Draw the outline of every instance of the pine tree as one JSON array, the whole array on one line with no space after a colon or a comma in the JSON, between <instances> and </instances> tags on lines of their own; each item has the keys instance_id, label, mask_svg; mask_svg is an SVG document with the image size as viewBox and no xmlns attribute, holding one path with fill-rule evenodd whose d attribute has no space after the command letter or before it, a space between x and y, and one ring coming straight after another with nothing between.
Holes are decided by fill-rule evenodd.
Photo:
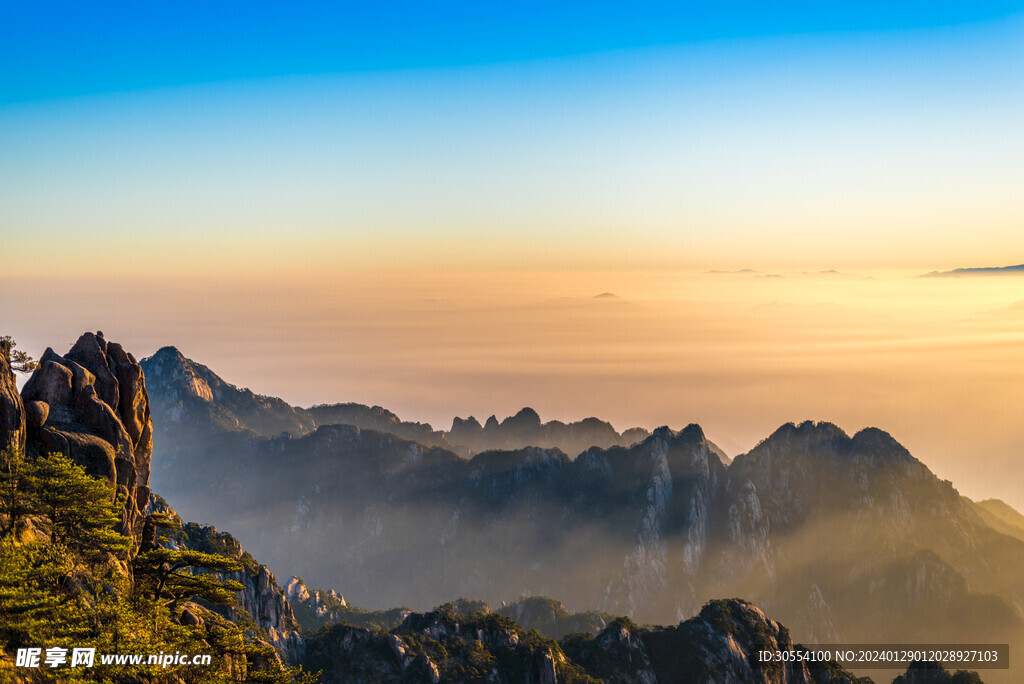
<instances>
[{"instance_id":1,"label":"pine tree","mask_svg":"<svg viewBox=\"0 0 1024 684\"><path fill-rule=\"evenodd\" d=\"M98 586L95 577L100 573L109 554L125 555L131 541L113 529L119 520L112 488L103 481L88 476L83 469L61 454L44 455L33 462L9 448L0 457L0 502L8 521L0 549L0 643L23 645L79 637L89 633L92 627L85 611L82 590ZM19 543L16 533L20 520L34 518L36 528L48 533L49 539Z\"/></svg>"},{"instance_id":2,"label":"pine tree","mask_svg":"<svg viewBox=\"0 0 1024 684\"><path fill-rule=\"evenodd\" d=\"M8 335L0 336L0 354L4 354L9 362L12 370L24 373L28 373L37 369L39 365L32 357L25 352L16 349L17 343Z\"/></svg>"},{"instance_id":3,"label":"pine tree","mask_svg":"<svg viewBox=\"0 0 1024 684\"><path fill-rule=\"evenodd\" d=\"M17 537L25 517L31 510L32 499L31 495L30 470L23 453L11 446L9 446L0 453L0 520L6 520L5 524L0 524L0 538L12 534Z\"/></svg>"},{"instance_id":4,"label":"pine tree","mask_svg":"<svg viewBox=\"0 0 1024 684\"><path fill-rule=\"evenodd\" d=\"M66 585L66 581L73 569L74 561L64 548L37 541L18 545L12 537L0 541L0 645L27 645L39 644L57 637L81 636L89 631L89 626L74 594Z\"/></svg>"},{"instance_id":5,"label":"pine tree","mask_svg":"<svg viewBox=\"0 0 1024 684\"><path fill-rule=\"evenodd\" d=\"M230 606L234 604L235 593L244 589L243 585L233 580L223 580L211 573L228 573L240 571L242 567L240 562L221 556L189 550L178 551L169 549L158 548L139 555L135 560L136 581L140 588L154 599L166 601L165 605L172 609L184 601L199 598L220 606Z\"/></svg>"},{"instance_id":6,"label":"pine tree","mask_svg":"<svg viewBox=\"0 0 1024 684\"><path fill-rule=\"evenodd\" d=\"M158 547L148 549L143 545L143 552L138 555L134 562L137 592L144 593L156 601L165 601L165 605L172 610L180 603L195 598L199 598L219 606L227 607L234 605L235 593L245 588L240 583L230 580L223 580L213 573L228 573L241 571L243 567L240 562L223 556L186 549L181 551ZM165 530L181 528L180 521L160 513L154 513L147 517L147 528L161 529ZM167 537L159 537L159 543L167 543Z\"/></svg>"},{"instance_id":7,"label":"pine tree","mask_svg":"<svg viewBox=\"0 0 1024 684\"><path fill-rule=\"evenodd\" d=\"M109 554L124 558L131 546L131 540L113 529L120 521L119 512L122 502L114 497L114 489L104 481L87 475L83 468L62 453L51 453L40 458L31 466L30 479L36 505L35 513L48 522L51 543L64 545L88 558L102 558Z\"/></svg>"}]
</instances>

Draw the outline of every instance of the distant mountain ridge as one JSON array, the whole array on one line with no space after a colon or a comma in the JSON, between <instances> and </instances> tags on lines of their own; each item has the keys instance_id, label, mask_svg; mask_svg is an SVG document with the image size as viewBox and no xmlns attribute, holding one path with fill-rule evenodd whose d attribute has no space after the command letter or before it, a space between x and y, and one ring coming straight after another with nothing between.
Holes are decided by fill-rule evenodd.
<instances>
[{"instance_id":1,"label":"distant mountain ridge","mask_svg":"<svg viewBox=\"0 0 1024 684\"><path fill-rule=\"evenodd\" d=\"M89 376L71 358L51 354L24 391L32 400L0 394L0 415L20 414L2 424L4 444L18 446L26 427L29 452L38 452L41 428L63 433L68 444L90 446L70 454L89 463L98 450L112 449L113 481L125 479L147 494L147 509L125 510L134 545L182 547L241 560L239 604L290 658L324 665L328 681L474 681L483 676L535 682L655 682L668 681L849 682L854 677L838 668L765 667L753 656L759 648L787 648L795 642L888 641L1022 643L1022 517L1003 502L966 500L881 429L868 428L850 436L830 423L785 424L748 453L725 466L695 424L677 432L660 427L639 445L589 448L574 460L555 448L490 450L468 458L386 433L343 425L320 426L303 436L260 437L219 400L258 404L275 413L282 405L237 388L220 386L204 367L153 382L175 402L147 395L145 374L119 347L87 333L75 347L102 353L82 357L94 369ZM311 592L296 577L282 590L267 567L254 561L233 536L193 522L157 541L152 514L181 518L149 490L150 442L142 441L132 464L115 428L139 417L146 422L131 429L143 436L151 423L171 422L160 434L177 460L168 467L153 461L185 501L219 522L232 515L246 538L290 570L304 563L336 573L326 586L377 591L390 606L406 594L427 602L433 593L526 596L490 615L484 601L461 599L424 614L402 609L360 612L368 627L352 625L354 610L337 592ZM298 603L320 617L347 620L305 641L297 632ZM180 625L216 630L215 612L192 603L173 619ZM540 593L568 596L573 605L603 608L574 615ZM623 613L677 627L637 628ZM755 596L766 611L744 600L704 600L706 596ZM989 671L987 681L1016 681L1014 671ZM182 415L191 396L207 404L205 410ZM107 409L96 414L89 399L103 391ZM0 360L2 387L13 387L13 376ZM917 681L927 667L912 667L901 681ZM797 637L765 614L783 616ZM552 635L546 639L522 629L522 623ZM106 369L117 384L96 381Z\"/></svg>"},{"instance_id":2,"label":"distant mountain ridge","mask_svg":"<svg viewBox=\"0 0 1024 684\"><path fill-rule=\"evenodd\" d=\"M759 651L788 651L795 646L787 629L747 602L734 599L710 602L698 615L673 627L641 628L626 619L617 619L595 635L574 634L558 642L529 631L507 617L486 609L466 614L450 603L425 613L411 613L389 630L373 630L343 623L330 626L309 637L306 663L310 669L323 671L323 684L432 684L469 681L520 682L527 684L654 684L671 682L685 684L858 684L863 681L834 663L761 663Z\"/></svg>"},{"instance_id":3,"label":"distant mountain ridge","mask_svg":"<svg viewBox=\"0 0 1024 684\"><path fill-rule=\"evenodd\" d=\"M431 447L441 447L467 457L479 452L498 448L511 449L533 446L560 449L572 457L591 447L629 446L646 438L651 433L641 428L631 428L620 434L607 422L592 417L568 424L555 420L543 424L535 410L528 407L500 422L493 414L482 426L473 416L463 419L455 417L450 431L434 430L430 424L403 421L392 412L379 406L370 407L355 403L322 404L307 408L293 407L279 398L260 395L226 382L209 368L186 357L174 347L164 347L141 363L149 381L150 393L159 397L170 421L158 421L159 429L167 429L169 423L189 422L197 439L204 439L211 428L218 431L249 431L256 436L273 437L285 432L298 436L309 434L322 425L348 425L384 432Z\"/></svg>"},{"instance_id":4,"label":"distant mountain ridge","mask_svg":"<svg viewBox=\"0 0 1024 684\"><path fill-rule=\"evenodd\" d=\"M997 499L987 499L974 504L979 515L994 529L1002 533L1024 541L1024 516L1004 502Z\"/></svg>"},{"instance_id":5,"label":"distant mountain ridge","mask_svg":"<svg viewBox=\"0 0 1024 684\"><path fill-rule=\"evenodd\" d=\"M227 608L211 607L215 611L235 623L249 617L265 632L269 643L292 663L299 663L303 656L304 645L300 632L300 628L285 591L278 585L275 577L266 566L259 563L248 553L244 551L239 543L231 534L192 522L185 523L160 495L151 494L146 510L147 514L157 513L177 523L177 529L164 530L165 539L160 542L161 547L177 550L186 549L223 556L242 563L243 569L234 573L218 574L221 578L239 582L244 588L237 593L234 606Z\"/></svg>"},{"instance_id":6,"label":"distant mountain ridge","mask_svg":"<svg viewBox=\"0 0 1024 684\"><path fill-rule=\"evenodd\" d=\"M959 268L948 271L932 271L920 277L959 277L974 276L997 275L1013 275L1024 274L1024 264L1001 267L985 267Z\"/></svg>"},{"instance_id":7,"label":"distant mountain ridge","mask_svg":"<svg viewBox=\"0 0 1024 684\"><path fill-rule=\"evenodd\" d=\"M881 429L868 428L850 436L830 423L787 424L727 466L696 424L677 432L663 427L632 446L591 447L572 459L559 449L540 447L491 449L468 458L442 446L429 446L385 432L347 425L320 425L307 434L261 437L251 430L206 427L200 444L195 416L220 416L215 409L189 416L190 407L151 392L158 451L172 453L173 465L159 471L160 485L190 517L209 520L234 532L271 567L307 578L317 586L336 588L358 605L383 607L405 604L418 611L462 594L495 603L523 596L558 596L575 609L598 611L657 624L673 624L694 615L712 597L744 596L784 622L801 641L957 643L968 633L973 640L1024 645L1024 580L1015 569L1024 566L1024 543L992 509L962 497ZM536 439L541 431L537 414L525 411L502 422L488 421L493 435Z\"/></svg>"}]
</instances>

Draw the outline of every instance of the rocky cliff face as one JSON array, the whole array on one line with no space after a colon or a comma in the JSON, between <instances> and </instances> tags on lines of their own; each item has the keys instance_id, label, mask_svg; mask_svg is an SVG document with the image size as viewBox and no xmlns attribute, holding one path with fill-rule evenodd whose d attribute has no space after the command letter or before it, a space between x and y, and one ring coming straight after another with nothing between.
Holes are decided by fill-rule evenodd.
<instances>
[{"instance_id":1,"label":"rocky cliff face","mask_svg":"<svg viewBox=\"0 0 1024 684\"><path fill-rule=\"evenodd\" d=\"M294 407L277 398L259 395L226 382L205 366L186 358L175 347L163 347L152 357L143 360L156 410L161 415L157 425L173 440L172 448L206 439L220 431L250 432L263 437L275 437L286 431L295 436L307 435L321 425L346 425L386 433L430 447L440 447L464 457L492 449L512 450L531 446L558 449L573 456L590 447L628 446L644 440L650 433L640 428L632 428L619 435L609 423L593 418L567 424L559 421L542 422L534 409L526 408L500 422L493 415L483 427L472 417L464 420L455 417L451 431L435 430L430 424L405 421L383 407L350 403L324 404L306 408ZM183 442L180 438L186 433L191 435L193 442Z\"/></svg>"},{"instance_id":2,"label":"rocky cliff face","mask_svg":"<svg viewBox=\"0 0 1024 684\"><path fill-rule=\"evenodd\" d=\"M399 625L387 631L369 630L346 624L335 625L309 638L306 667L323 671L323 682L389 683L394 682L426 683L491 681L545 684L668 684L869 684L833 663L809 665L762 663L757 653L762 650L788 651L795 647L786 628L766 617L760 609L741 600L727 600L708 603L698 616L670 628L640 628L627 619L616 619L595 635L572 634L557 642L527 631L512 619L484 611L463 615L450 603L427 613L410 613Z\"/></svg>"},{"instance_id":3,"label":"rocky cliff face","mask_svg":"<svg viewBox=\"0 0 1024 684\"><path fill-rule=\"evenodd\" d=\"M572 637L561 642L566 655L593 675L610 684L654 683L659 682L735 684L775 684L850 683L859 681L854 675L831 663L809 666L803 663L763 663L758 656L759 650L788 651L795 646L787 629L765 615L758 607L743 601L732 599L709 602L697 616L672 627L640 628L626 620L616 620L592 640Z\"/></svg>"},{"instance_id":4,"label":"rocky cliff face","mask_svg":"<svg viewBox=\"0 0 1024 684\"><path fill-rule=\"evenodd\" d=\"M244 611L256 621L257 625L267 633L268 641L291 662L299 662L303 654L303 643L300 632L300 628L289 603L278 585L274 576L265 565L256 564L236 573L225 574L224 578L240 582L244 588L236 598L236 608L227 610L225 615L229 620L237 621L241 615L239 611Z\"/></svg>"},{"instance_id":5,"label":"rocky cliff face","mask_svg":"<svg viewBox=\"0 0 1024 684\"><path fill-rule=\"evenodd\" d=\"M124 499L120 531L134 538L137 548L148 528L150 542L154 541L152 525L144 525L146 515L157 510L181 522L179 516L160 498L149 492L153 428L145 375L139 363L117 343L107 342L101 333L85 333L63 357L48 348L19 396L6 354L0 354L0 447L14 446L35 454L57 451L64 453L91 474L113 484ZM267 567L256 562L231 535L218 532L215 528L189 523L172 533L168 544L226 556L242 562L243 570L223 577L242 583L235 608L220 611L228 620L237 621L246 612L267 634L271 645L294 662L302 656L302 639L290 605ZM202 375L190 377L190 387L198 394L220 391L216 383L211 387ZM194 612L186 619L203 621ZM204 611L193 604L189 611Z\"/></svg>"},{"instance_id":6,"label":"rocky cliff face","mask_svg":"<svg viewBox=\"0 0 1024 684\"><path fill-rule=\"evenodd\" d=\"M715 596L745 596L789 625L801 640L870 641L885 637L934 643L966 632L979 641L1024 643L1024 579L1013 569L1024 565L1024 542L1015 536L1016 519L966 500L883 431L870 428L851 436L829 423L786 424L751 451L726 464L696 425L677 432L660 428L637 445L588 448L574 458L559 449L535 446L487 451L468 458L440 446L426 446L386 432L325 424L308 433L261 438L251 431L208 431L207 445L178 449L179 464L167 473L166 488L194 515L234 530L272 567L301 575L318 586L339 588L356 605L408 605L420 610L455 596L476 596L495 604L525 596L557 596L574 608L624 614L645 622L668 624L690 617ZM545 424L532 412L522 412L506 429L519 440L538 441ZM478 431L500 434L503 425L495 417ZM476 434L478 422L466 419L458 429Z\"/></svg>"},{"instance_id":7,"label":"rocky cliff face","mask_svg":"<svg viewBox=\"0 0 1024 684\"><path fill-rule=\"evenodd\" d=\"M449 444L466 448L473 454L488 450L514 450L532 446L559 450L569 455L574 456L591 447L608 448L612 446L628 446L644 440L651 433L641 428L634 428L618 433L611 424L596 418L590 418L567 424L560 421L542 422L535 409L526 407L513 416L508 417L499 422L493 414L482 426L473 415L466 419L456 417L447 436Z\"/></svg>"},{"instance_id":8,"label":"rocky cliff face","mask_svg":"<svg viewBox=\"0 0 1024 684\"><path fill-rule=\"evenodd\" d=\"M303 657L304 647L299 625L285 592L278 584L274 576L266 566L259 563L248 553L243 550L240 544L232 535L219 531L214 527L191 522L182 524L180 516L160 496L152 495L145 513L161 513L181 526L169 532L164 546L177 550L186 549L223 556L242 562L243 570L232 573L214 573L220 578L239 582L244 588L236 594L234 607L213 609L233 622L238 622L245 614L253 619L258 627L266 632L268 642L291 662L296 663Z\"/></svg>"},{"instance_id":9,"label":"rocky cliff face","mask_svg":"<svg viewBox=\"0 0 1024 684\"><path fill-rule=\"evenodd\" d=\"M143 360L142 365L146 371L150 394L154 398L155 408L159 415L157 425L162 432L177 435L187 430L198 440L208 438L211 426L217 430L250 432L257 435L270 436L286 432L298 435L305 434L315 428L316 422L302 410L292 407L280 399L256 394L245 388L239 388L224 381L207 367L187 359L175 347L163 347L153 356Z\"/></svg>"},{"instance_id":10,"label":"rocky cliff face","mask_svg":"<svg viewBox=\"0 0 1024 684\"><path fill-rule=\"evenodd\" d=\"M692 587L680 599L678 573L668 571L681 561L699 569L710 518L711 494L724 468L696 426L677 434L664 429L639 446L588 451L574 461L558 450L534 448L485 452L467 460L440 448L429 448L388 435L347 426L326 426L307 436L255 441L240 435L234 441L220 440L201 466L176 469L175 500L232 528L242 524L247 544L260 546L260 555L323 586L340 586L361 605L436 603L457 595L475 595L496 602L533 594L571 596L574 603L604 611L641 613L656 605L670 621L697 602ZM261 513L268 504L278 512L271 521ZM266 519L258 528L246 527L245 519ZM334 546L317 543L323 537L340 541ZM416 558L414 568L404 559Z\"/></svg>"},{"instance_id":11,"label":"rocky cliff face","mask_svg":"<svg viewBox=\"0 0 1024 684\"><path fill-rule=\"evenodd\" d=\"M374 627L387 630L398 626L411 611L404 608L397 608L375 611L351 607L343 596L334 590L309 589L301 578L292 576L285 586L285 594L294 612L296 619L304 632L315 632L325 625L342 622L362 627Z\"/></svg>"},{"instance_id":12,"label":"rocky cliff face","mask_svg":"<svg viewBox=\"0 0 1024 684\"><path fill-rule=\"evenodd\" d=\"M28 431L26 450L41 452L59 451L67 455L92 475L102 478L114 485L125 500L120 531L138 539L142 525L142 513L149 496L150 463L152 450L152 425L148 395L141 366L119 344L106 341L101 333L84 333L64 357L47 348L40 360L40 365L26 383L21 394L26 410Z\"/></svg>"},{"instance_id":13,"label":"rocky cliff face","mask_svg":"<svg viewBox=\"0 0 1024 684\"><path fill-rule=\"evenodd\" d=\"M517 601L498 608L495 612L512 620L525 629L534 630L551 639L560 639L571 633L596 634L605 628L612 619L610 614L591 611L571 614L562 603L550 598L537 596L523 598Z\"/></svg>"},{"instance_id":14,"label":"rocky cliff face","mask_svg":"<svg viewBox=\"0 0 1024 684\"><path fill-rule=\"evenodd\" d=\"M17 390L16 382L8 356L9 349L0 348L0 451L10 447L20 450L24 450L26 443L26 411L22 400Z\"/></svg>"},{"instance_id":15,"label":"rocky cliff face","mask_svg":"<svg viewBox=\"0 0 1024 684\"><path fill-rule=\"evenodd\" d=\"M429 684L486 681L531 684L557 684L561 682L576 682L580 684L598 684L567 659L556 642L526 633L512 621L492 613L463 617L449 604L424 614L414 613L408 615L399 626L387 632L365 629L345 624L335 625L309 638L306 664L308 669L324 671L321 680L324 684L377 683Z\"/></svg>"},{"instance_id":16,"label":"rocky cliff face","mask_svg":"<svg viewBox=\"0 0 1024 684\"><path fill-rule=\"evenodd\" d=\"M728 470L718 501L718 526L709 570L722 578L722 592L739 592L778 615L804 638L849 640L868 635L896 639L915 633L934 641L969 632L976 639L1021 637L1021 579L1002 569L1024 562L1024 543L997 531L947 482L941 481L888 434L870 427L851 437L826 422L784 426L748 454L737 457ZM958 614L955 621L940 619L939 612ZM875 617L889 615L882 625Z\"/></svg>"},{"instance_id":17,"label":"rocky cliff face","mask_svg":"<svg viewBox=\"0 0 1024 684\"><path fill-rule=\"evenodd\" d=\"M696 425L679 432L660 429L639 446L589 449L574 460L557 450L535 448L486 452L467 460L447 451L348 426L326 426L306 436L220 441L215 451L195 455L194 467L178 469L177 496L227 527L242 530L249 545L273 566L303 575L321 586L338 587L357 605L430 605L461 595L479 596L494 604L524 595L560 596L574 606L665 624L691 616L711 597L743 595L776 614L802 638L829 642L877 639L882 627L887 636L931 641L967 631L979 639L1015 639L1021 632L1022 581L1011 569L1024 563L1024 544L993 529L947 484L939 480L888 436L874 429L849 437L830 424L786 425L756 449L724 466ZM939 616L952 612L959 616L954 625Z\"/></svg>"}]
</instances>

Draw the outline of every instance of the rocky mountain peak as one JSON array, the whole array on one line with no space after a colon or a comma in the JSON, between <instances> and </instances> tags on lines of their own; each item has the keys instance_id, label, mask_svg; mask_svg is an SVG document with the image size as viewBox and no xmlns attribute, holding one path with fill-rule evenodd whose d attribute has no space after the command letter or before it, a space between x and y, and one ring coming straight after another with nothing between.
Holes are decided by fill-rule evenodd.
<instances>
[{"instance_id":1,"label":"rocky mountain peak","mask_svg":"<svg viewBox=\"0 0 1024 684\"><path fill-rule=\"evenodd\" d=\"M798 424L790 422L781 426L757 447L754 451L762 450L769 451L779 449L813 451L836 451L849 441L849 436L839 427L831 423L823 421L819 422L808 420Z\"/></svg>"},{"instance_id":2,"label":"rocky mountain peak","mask_svg":"<svg viewBox=\"0 0 1024 684\"><path fill-rule=\"evenodd\" d=\"M251 431L259 435L271 436L287 432L294 434L306 434L317 426L314 419L278 398L259 395L246 388L239 388L225 381L209 368L186 357L176 347L169 346L162 348L151 357L142 360L141 365L146 373L153 402L161 417L160 430L166 432L173 423L188 425L196 440L202 439L211 427L236 431Z\"/></svg>"},{"instance_id":3,"label":"rocky mountain peak","mask_svg":"<svg viewBox=\"0 0 1024 684\"><path fill-rule=\"evenodd\" d=\"M902 445L888 433L877 428L869 427L862 430L855 434L850 443L851 451L855 452L870 453L881 459L893 461L907 460L916 461L906 448Z\"/></svg>"},{"instance_id":4,"label":"rocky mountain peak","mask_svg":"<svg viewBox=\"0 0 1024 684\"><path fill-rule=\"evenodd\" d=\"M15 377L9 361L7 350L0 350L0 451L10 446L23 451L26 443L26 411L21 397L18 392Z\"/></svg>"},{"instance_id":5,"label":"rocky mountain peak","mask_svg":"<svg viewBox=\"0 0 1024 684\"><path fill-rule=\"evenodd\" d=\"M293 603L306 601L311 597L308 589L302 579L296 576L292 576L286 584L284 588L285 594L289 601Z\"/></svg>"},{"instance_id":6,"label":"rocky mountain peak","mask_svg":"<svg viewBox=\"0 0 1024 684\"><path fill-rule=\"evenodd\" d=\"M817 462L839 459L837 463L863 461L879 464L901 464L912 467L919 462L895 439L885 431L872 427L864 428L851 437L836 425L826 422L806 421L800 424L788 423L782 426L747 454L737 458L744 468L748 467L750 459L766 458L770 460L774 457L783 458L788 462L811 460Z\"/></svg>"},{"instance_id":7,"label":"rocky mountain peak","mask_svg":"<svg viewBox=\"0 0 1024 684\"><path fill-rule=\"evenodd\" d=\"M293 577L284 590L279 586L272 572L253 558L233 535L218 531L215 527L191 522L182 524L180 516L162 497L152 494L144 511L148 514L158 513L177 522L180 527L163 531L168 535L158 542L166 548L191 550L240 561L242 568L236 572L224 573L213 573L223 580L234 580L243 587L235 596L235 603L231 606L211 606L211 610L234 622L242 621L248 616L265 632L269 643L291 661L296 663L302 656L303 644L299 624L296 619L290 602L289 591L301 592L305 587L300 578Z\"/></svg>"},{"instance_id":8,"label":"rocky mountain peak","mask_svg":"<svg viewBox=\"0 0 1024 684\"><path fill-rule=\"evenodd\" d=\"M462 441L475 438L482 432L483 428L479 422L473 415L465 419L455 416L449 434L453 441Z\"/></svg>"},{"instance_id":9,"label":"rocky mountain peak","mask_svg":"<svg viewBox=\"0 0 1024 684\"><path fill-rule=\"evenodd\" d=\"M677 439L689 443L702 443L706 442L706 437L702 428L697 423L691 423L678 432Z\"/></svg>"},{"instance_id":10,"label":"rocky mountain peak","mask_svg":"<svg viewBox=\"0 0 1024 684\"><path fill-rule=\"evenodd\" d=\"M219 379L208 369L187 359L178 349L172 346L162 347L155 355L143 361L149 371L151 378L151 391L162 393L169 398L196 397L205 401L212 401L214 397L210 383L211 379L215 386L220 384Z\"/></svg>"},{"instance_id":11,"label":"rocky mountain peak","mask_svg":"<svg viewBox=\"0 0 1024 684\"><path fill-rule=\"evenodd\" d=\"M26 447L27 451L64 453L94 476L100 477L116 487L125 500L120 531L139 539L142 529L142 512L149 498L149 482L152 447L152 423L145 379L141 366L119 344L106 341L102 333L84 333L63 358L48 348L41 358L39 367L25 384L20 397L31 410L26 412L30 419Z\"/></svg>"},{"instance_id":12,"label":"rocky mountain peak","mask_svg":"<svg viewBox=\"0 0 1024 684\"><path fill-rule=\"evenodd\" d=\"M525 407L513 416L508 417L500 423L500 430L503 438L509 446L532 444L536 435L540 432L542 424L539 414L533 408Z\"/></svg>"}]
</instances>

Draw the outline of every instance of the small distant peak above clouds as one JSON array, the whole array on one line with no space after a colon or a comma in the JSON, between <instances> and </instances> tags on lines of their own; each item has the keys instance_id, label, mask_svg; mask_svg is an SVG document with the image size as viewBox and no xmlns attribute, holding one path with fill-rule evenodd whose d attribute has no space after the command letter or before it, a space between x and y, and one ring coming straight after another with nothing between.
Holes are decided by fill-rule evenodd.
<instances>
[{"instance_id":1,"label":"small distant peak above clouds","mask_svg":"<svg viewBox=\"0 0 1024 684\"><path fill-rule=\"evenodd\" d=\"M824 277L837 280L869 280L873 277L858 273L852 273L840 271L833 269L816 271L806 271L786 272L785 277Z\"/></svg>"},{"instance_id":2,"label":"small distant peak above clouds","mask_svg":"<svg viewBox=\"0 0 1024 684\"><path fill-rule=\"evenodd\" d=\"M585 311L621 311L642 310L642 307L611 292L603 292L597 295L578 297L566 296L548 299L525 307L526 308L538 308L549 309L554 308Z\"/></svg>"},{"instance_id":3,"label":"small distant peak above clouds","mask_svg":"<svg viewBox=\"0 0 1024 684\"><path fill-rule=\"evenodd\" d=\"M711 270L704 272L707 274L749 274L756 273L755 269L744 268L746 269L732 270Z\"/></svg>"},{"instance_id":4,"label":"small distant peak above clouds","mask_svg":"<svg viewBox=\"0 0 1024 684\"><path fill-rule=\"evenodd\" d=\"M977 276L1000 275L1024 275L1024 264L1000 267L988 267L960 268L949 271L934 271L924 274L918 277L964 277Z\"/></svg>"}]
</instances>

